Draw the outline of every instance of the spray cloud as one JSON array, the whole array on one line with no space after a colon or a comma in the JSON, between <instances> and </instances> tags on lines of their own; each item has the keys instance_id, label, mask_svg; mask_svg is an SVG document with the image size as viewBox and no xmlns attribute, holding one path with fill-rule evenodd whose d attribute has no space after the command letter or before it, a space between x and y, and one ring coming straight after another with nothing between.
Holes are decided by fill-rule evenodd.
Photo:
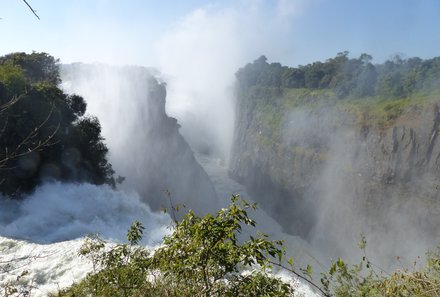
<instances>
[{"instance_id":1,"label":"spray cloud","mask_svg":"<svg viewBox=\"0 0 440 297\"><path fill-rule=\"evenodd\" d=\"M182 126L181 132L195 151L214 154L228 162L234 124L234 102L233 95L234 89L235 73L239 68L264 52L270 54L282 52L284 47L280 45L281 35L285 34L286 21L299 10L300 1L290 2L280 1L274 10L267 7L265 1L239 1L233 7L220 9L214 5L197 9L190 13L167 34L159 39L155 45L155 61L161 72L165 75L168 86L167 112L178 119Z\"/></svg>"},{"instance_id":2,"label":"spray cloud","mask_svg":"<svg viewBox=\"0 0 440 297\"><path fill-rule=\"evenodd\" d=\"M317 168L302 168L309 173L308 188L303 198L310 203L306 216L312 216L314 223L308 236L310 243L328 257L342 257L355 261L361 260L362 252L357 245L363 234L367 241L367 252L371 257L371 261L380 264L381 268L388 269L401 265L394 260L399 255L404 264L410 266L413 260L436 247L438 237L436 207L433 203L438 195L434 185L439 181L428 163L421 170L418 166L425 157L425 143L429 142L429 134L432 124L432 110L428 107L421 113L411 115L422 120L413 129L397 124L385 131L376 131L362 132L356 124L352 115L333 107L324 107L312 111L298 109L292 112L286 122L284 133L284 144L314 152L317 158L321 159ZM412 156L409 152L413 140L419 148L418 153Z\"/></svg>"}]
</instances>

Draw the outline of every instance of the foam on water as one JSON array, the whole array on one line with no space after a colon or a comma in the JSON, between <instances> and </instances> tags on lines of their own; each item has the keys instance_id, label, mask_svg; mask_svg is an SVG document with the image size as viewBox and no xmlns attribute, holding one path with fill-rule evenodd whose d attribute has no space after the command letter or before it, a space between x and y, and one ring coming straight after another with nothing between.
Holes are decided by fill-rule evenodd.
<instances>
[{"instance_id":1,"label":"foam on water","mask_svg":"<svg viewBox=\"0 0 440 297\"><path fill-rule=\"evenodd\" d=\"M51 293L56 293L58 289L69 286L85 277L88 272L92 270L91 263L86 259L78 256L78 251L83 242L83 238L49 244L38 244L22 240L18 240L0 237L0 262L1 266L0 281L0 285L4 286L9 282L19 289L30 291L31 295L36 297L47 296ZM20 278L24 271L28 273Z\"/></svg>"},{"instance_id":2,"label":"foam on water","mask_svg":"<svg viewBox=\"0 0 440 297\"><path fill-rule=\"evenodd\" d=\"M51 183L38 187L34 193L22 201L9 201L1 198L0 213L0 235L12 238L23 239L41 243L50 243L73 239L92 233L98 233L104 238L119 241L124 241L129 227L135 219L146 225L145 244L159 244L170 223L169 216L151 212L149 207L140 201L137 194L116 191L107 186L98 186L87 184L73 184Z\"/></svg>"},{"instance_id":3,"label":"foam on water","mask_svg":"<svg viewBox=\"0 0 440 297\"><path fill-rule=\"evenodd\" d=\"M164 235L170 232L170 218L166 215L151 212L149 207L140 201L137 194L116 191L107 186L98 186L87 184L73 184L51 183L37 188L35 192L24 200L20 202L0 199L0 285L4 285L11 281L17 284L17 279L24 271L29 272L18 283L22 283L26 289L31 288L31 296L45 296L82 279L91 269L91 265L88 260L78 256L78 252L83 242L84 236L91 233L98 233L103 238L116 242L124 241L129 227L134 220L141 221L145 227L143 241L144 245L152 246L160 244Z\"/></svg>"}]
</instances>

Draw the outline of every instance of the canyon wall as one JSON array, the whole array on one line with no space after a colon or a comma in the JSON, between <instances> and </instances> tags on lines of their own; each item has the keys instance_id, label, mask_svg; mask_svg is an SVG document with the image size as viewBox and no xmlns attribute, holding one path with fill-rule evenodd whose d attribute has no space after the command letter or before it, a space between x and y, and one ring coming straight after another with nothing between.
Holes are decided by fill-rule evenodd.
<instances>
[{"instance_id":1,"label":"canyon wall","mask_svg":"<svg viewBox=\"0 0 440 297\"><path fill-rule=\"evenodd\" d=\"M285 103L287 90L254 87L237 92L237 118L230 165L230 176L244 184L257 202L282 225L286 232L300 235L312 242L334 247L335 252L340 252L340 241L357 243L361 233L366 234L374 241L381 241L384 235L425 241L428 236L438 236L438 207L440 176L440 142L438 138L440 117L438 104L435 99L420 103L407 105L396 113L391 113L380 120L372 120L373 113L364 112L369 105L357 109L349 108L351 105L324 98L323 92L311 92L300 100L307 103L288 107Z\"/></svg>"}]
</instances>

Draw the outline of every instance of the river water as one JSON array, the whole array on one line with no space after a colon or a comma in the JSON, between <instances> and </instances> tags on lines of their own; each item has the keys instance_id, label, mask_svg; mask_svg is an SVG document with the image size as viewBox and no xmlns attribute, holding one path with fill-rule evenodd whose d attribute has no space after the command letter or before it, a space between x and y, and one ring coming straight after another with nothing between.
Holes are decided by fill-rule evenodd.
<instances>
[{"instance_id":1,"label":"river water","mask_svg":"<svg viewBox=\"0 0 440 297\"><path fill-rule=\"evenodd\" d=\"M21 202L7 201L0 199L0 284L4 286L9 282L17 283L17 277L26 289L31 288L31 296L48 296L48 292L55 292L60 288L68 286L84 277L91 269L90 263L85 259L78 256L78 252L87 234L98 234L105 239L111 242L120 242L125 241L127 231L132 222L136 220L141 221L145 227L143 244L151 247L160 244L164 235L170 232L170 218L166 215L151 212L148 206L141 202L136 194L116 191L106 186L96 186L88 184L68 184L54 183L41 186L31 195Z\"/></svg>"}]
</instances>

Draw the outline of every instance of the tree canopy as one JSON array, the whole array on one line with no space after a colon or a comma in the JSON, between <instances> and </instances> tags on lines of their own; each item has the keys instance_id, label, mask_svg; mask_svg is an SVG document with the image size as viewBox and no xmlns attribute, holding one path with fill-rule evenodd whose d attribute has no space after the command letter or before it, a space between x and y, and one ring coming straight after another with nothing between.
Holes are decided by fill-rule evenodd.
<instances>
[{"instance_id":1,"label":"tree canopy","mask_svg":"<svg viewBox=\"0 0 440 297\"><path fill-rule=\"evenodd\" d=\"M268 63L266 56L261 56L252 63L248 64L237 72L236 76L241 86L248 87L257 85L270 87L285 88L333 89L340 98L352 97L356 98L368 96L379 96L393 98L404 97L416 91L435 88L440 77L440 57L423 60L417 57L405 59L396 55L382 64L372 64L372 56L364 53L357 58L349 58L349 53L345 51L337 54L334 58L328 59L324 62L315 62L304 66L292 67L283 66L278 63Z\"/></svg>"},{"instance_id":2,"label":"tree canopy","mask_svg":"<svg viewBox=\"0 0 440 297\"><path fill-rule=\"evenodd\" d=\"M96 184L110 183L114 185L113 170L106 158L108 150L101 135L101 127L97 118L85 115L86 103L83 98L77 95L67 95L58 86L60 81L58 60L45 53L34 53L29 54L23 53L15 53L0 57L0 192L15 197L19 197L24 193L31 191L38 184L46 180L72 181L89 182Z\"/></svg>"}]
</instances>

